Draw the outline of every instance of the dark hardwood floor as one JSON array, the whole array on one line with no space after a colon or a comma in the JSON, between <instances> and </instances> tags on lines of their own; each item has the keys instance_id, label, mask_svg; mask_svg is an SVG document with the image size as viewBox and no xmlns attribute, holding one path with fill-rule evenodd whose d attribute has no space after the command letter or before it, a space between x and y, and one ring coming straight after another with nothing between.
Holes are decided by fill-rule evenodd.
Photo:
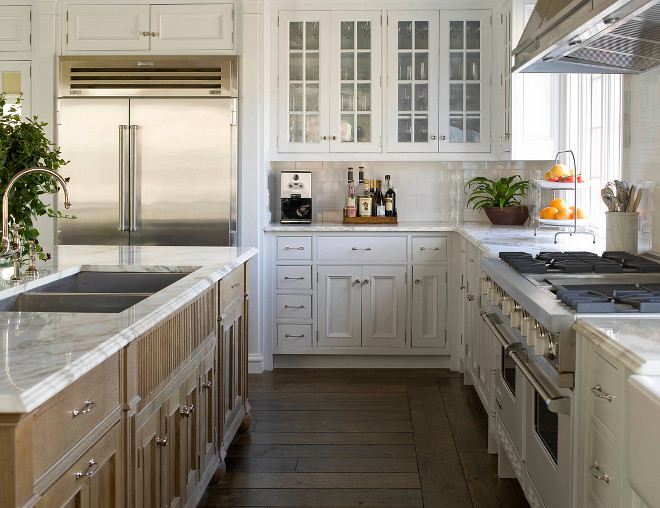
<instances>
[{"instance_id":1,"label":"dark hardwood floor","mask_svg":"<svg viewBox=\"0 0 660 508\"><path fill-rule=\"evenodd\" d=\"M208 489L199 506L267 507L302 506L314 507L367 506L446 508L479 507L528 507L517 481L497 478L497 456L487 454L487 427L486 416L473 388L464 385L462 375L441 369L304 369L281 369L250 376L249 397L252 408L253 422L249 432L238 436L228 451L225 481Z\"/></svg>"}]
</instances>

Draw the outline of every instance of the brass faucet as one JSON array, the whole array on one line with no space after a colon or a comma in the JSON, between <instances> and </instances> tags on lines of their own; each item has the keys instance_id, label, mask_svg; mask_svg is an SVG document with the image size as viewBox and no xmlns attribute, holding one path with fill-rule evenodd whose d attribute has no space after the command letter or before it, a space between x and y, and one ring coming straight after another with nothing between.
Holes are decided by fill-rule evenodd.
<instances>
[{"instance_id":1,"label":"brass faucet","mask_svg":"<svg viewBox=\"0 0 660 508\"><path fill-rule=\"evenodd\" d=\"M14 262L15 272L12 280L20 280L20 274L17 269L20 264L20 257L22 248L17 226L13 228L13 238L10 239L9 230L9 194L16 181L26 174L37 173L44 173L58 180L62 186L65 196L64 207L68 209L71 205L70 201L68 185L65 179L58 173L47 168L39 167L33 167L21 171L15 174L9 182L4 192L2 199L2 236L0 248L0 257L14 256Z\"/></svg>"}]
</instances>

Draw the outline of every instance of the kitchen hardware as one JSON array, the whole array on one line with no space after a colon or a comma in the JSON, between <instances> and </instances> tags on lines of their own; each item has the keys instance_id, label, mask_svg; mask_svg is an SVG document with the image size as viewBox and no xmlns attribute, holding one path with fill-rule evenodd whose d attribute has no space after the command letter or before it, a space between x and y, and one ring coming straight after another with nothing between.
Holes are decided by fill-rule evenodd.
<instances>
[{"instance_id":1,"label":"kitchen hardware","mask_svg":"<svg viewBox=\"0 0 660 508\"><path fill-rule=\"evenodd\" d=\"M81 414L84 414L89 412L93 410L96 405L96 403L90 400L86 400L84 405L81 409L73 410L72 413L72 417L75 417Z\"/></svg>"},{"instance_id":2,"label":"kitchen hardware","mask_svg":"<svg viewBox=\"0 0 660 508\"><path fill-rule=\"evenodd\" d=\"M99 465L93 458L89 460L88 464L88 468L85 473L81 472L77 472L75 476L76 479L80 479L84 477L89 477L93 475L95 473L99 466Z\"/></svg>"}]
</instances>

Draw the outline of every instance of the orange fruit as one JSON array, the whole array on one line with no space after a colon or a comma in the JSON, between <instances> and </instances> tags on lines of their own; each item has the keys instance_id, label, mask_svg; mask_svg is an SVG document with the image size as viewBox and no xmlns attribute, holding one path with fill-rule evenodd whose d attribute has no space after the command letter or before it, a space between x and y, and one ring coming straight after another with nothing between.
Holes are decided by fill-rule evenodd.
<instances>
[{"instance_id":1,"label":"orange fruit","mask_svg":"<svg viewBox=\"0 0 660 508\"><path fill-rule=\"evenodd\" d=\"M555 164L550 170L550 175L553 177L561 177L568 176L570 175L570 171L568 167L562 164Z\"/></svg>"},{"instance_id":2,"label":"orange fruit","mask_svg":"<svg viewBox=\"0 0 660 508\"><path fill-rule=\"evenodd\" d=\"M564 200L560 198L556 198L551 201L549 206L552 207L557 208L555 209L560 210L566 208L567 206Z\"/></svg>"},{"instance_id":3,"label":"orange fruit","mask_svg":"<svg viewBox=\"0 0 660 508\"><path fill-rule=\"evenodd\" d=\"M572 206L568 208L574 212L575 212L575 206Z\"/></svg>"},{"instance_id":4,"label":"orange fruit","mask_svg":"<svg viewBox=\"0 0 660 508\"><path fill-rule=\"evenodd\" d=\"M587 219L589 218L588 214L584 213L582 209L581 208L577 208L575 212L577 219Z\"/></svg>"},{"instance_id":5,"label":"orange fruit","mask_svg":"<svg viewBox=\"0 0 660 508\"><path fill-rule=\"evenodd\" d=\"M540 212L540 218L543 219L556 219L556 216L558 212L557 208L551 207L545 207L547 208L543 208Z\"/></svg>"},{"instance_id":6,"label":"orange fruit","mask_svg":"<svg viewBox=\"0 0 660 508\"><path fill-rule=\"evenodd\" d=\"M556 215L556 219L559 220L568 220L573 218L573 213L570 209L566 208L561 208Z\"/></svg>"}]
</instances>

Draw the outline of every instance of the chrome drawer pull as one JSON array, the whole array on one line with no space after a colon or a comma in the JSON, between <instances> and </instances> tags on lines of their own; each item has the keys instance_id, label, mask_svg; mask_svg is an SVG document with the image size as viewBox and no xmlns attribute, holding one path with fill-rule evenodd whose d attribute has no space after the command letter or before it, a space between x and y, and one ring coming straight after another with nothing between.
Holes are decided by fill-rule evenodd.
<instances>
[{"instance_id":1,"label":"chrome drawer pull","mask_svg":"<svg viewBox=\"0 0 660 508\"><path fill-rule=\"evenodd\" d=\"M194 414L194 406L192 403L190 406L182 405L180 409L181 415L185 417L189 417L193 412Z\"/></svg>"},{"instance_id":2,"label":"chrome drawer pull","mask_svg":"<svg viewBox=\"0 0 660 508\"><path fill-rule=\"evenodd\" d=\"M304 305L293 306L291 305L285 305L284 308L287 309L300 309L304 308Z\"/></svg>"},{"instance_id":3,"label":"chrome drawer pull","mask_svg":"<svg viewBox=\"0 0 660 508\"><path fill-rule=\"evenodd\" d=\"M431 248L424 247L420 247L421 252L422 251L429 250L437 251L441 249L439 247Z\"/></svg>"},{"instance_id":4,"label":"chrome drawer pull","mask_svg":"<svg viewBox=\"0 0 660 508\"><path fill-rule=\"evenodd\" d=\"M289 334L285 334L285 338L301 338L306 336L303 334L295 335Z\"/></svg>"},{"instance_id":5,"label":"chrome drawer pull","mask_svg":"<svg viewBox=\"0 0 660 508\"><path fill-rule=\"evenodd\" d=\"M92 458L88 463L88 467L87 471L83 473L81 472L77 472L76 475L76 479L79 479L85 477L89 477L93 475L95 473L99 466L99 464L95 462L96 461Z\"/></svg>"},{"instance_id":6,"label":"chrome drawer pull","mask_svg":"<svg viewBox=\"0 0 660 508\"><path fill-rule=\"evenodd\" d=\"M286 246L285 245L284 250L304 250L304 247L292 247Z\"/></svg>"},{"instance_id":7,"label":"chrome drawer pull","mask_svg":"<svg viewBox=\"0 0 660 508\"><path fill-rule=\"evenodd\" d=\"M212 387L212 381L210 381L202 383L202 388L205 389L211 389Z\"/></svg>"},{"instance_id":8,"label":"chrome drawer pull","mask_svg":"<svg viewBox=\"0 0 660 508\"><path fill-rule=\"evenodd\" d=\"M166 435L161 438L159 436L156 440L156 443L159 445L163 446L167 446L168 442L168 436Z\"/></svg>"},{"instance_id":9,"label":"chrome drawer pull","mask_svg":"<svg viewBox=\"0 0 660 508\"><path fill-rule=\"evenodd\" d=\"M231 286L231 288L235 288L241 285L239 284L241 283L236 282L238 283L233 283Z\"/></svg>"},{"instance_id":10,"label":"chrome drawer pull","mask_svg":"<svg viewBox=\"0 0 660 508\"><path fill-rule=\"evenodd\" d=\"M598 384L597 385L591 388L591 392L596 396L599 398L604 399L610 402L612 401L612 397L610 393L606 394L602 392L601 386L602 385Z\"/></svg>"},{"instance_id":11,"label":"chrome drawer pull","mask_svg":"<svg viewBox=\"0 0 660 508\"><path fill-rule=\"evenodd\" d=\"M354 251L361 250L370 251L373 249L370 247L364 248L352 247L352 250Z\"/></svg>"},{"instance_id":12,"label":"chrome drawer pull","mask_svg":"<svg viewBox=\"0 0 660 508\"><path fill-rule=\"evenodd\" d=\"M77 410L73 410L72 412L72 416L75 417L80 414L82 414L90 412L95 406L95 402L94 402L90 400L86 400L85 402L85 406L82 408Z\"/></svg>"},{"instance_id":13,"label":"chrome drawer pull","mask_svg":"<svg viewBox=\"0 0 660 508\"><path fill-rule=\"evenodd\" d=\"M285 276L284 279L287 280L302 280L305 278L303 277L293 277Z\"/></svg>"},{"instance_id":14,"label":"chrome drawer pull","mask_svg":"<svg viewBox=\"0 0 660 508\"><path fill-rule=\"evenodd\" d=\"M597 479L600 480L604 481L609 484L610 480L610 478L607 474L603 473L601 475L601 471L599 466L597 462L593 464L595 465L590 466L589 470L592 476Z\"/></svg>"}]
</instances>

